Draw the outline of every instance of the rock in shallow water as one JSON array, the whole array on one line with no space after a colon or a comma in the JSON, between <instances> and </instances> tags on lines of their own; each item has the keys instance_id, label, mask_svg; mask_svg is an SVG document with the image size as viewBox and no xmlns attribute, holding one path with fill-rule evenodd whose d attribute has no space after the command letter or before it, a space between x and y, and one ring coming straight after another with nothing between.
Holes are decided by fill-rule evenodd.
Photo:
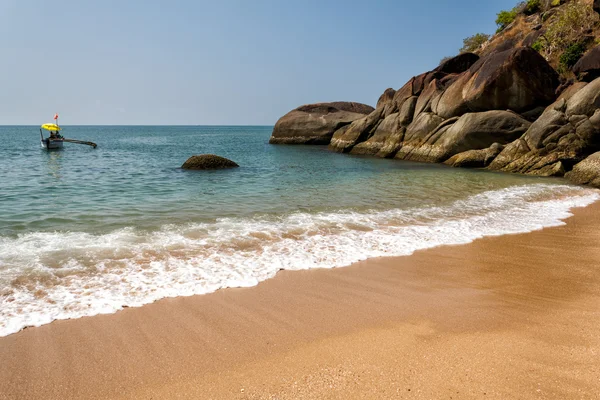
<instances>
[{"instance_id":1,"label":"rock in shallow water","mask_svg":"<svg viewBox=\"0 0 600 400\"><path fill-rule=\"evenodd\" d=\"M331 103L320 103L301 106L296 109L291 111L277 121L270 139L269 143L274 144L315 144L325 145L329 144L334 132L356 120L361 118L375 110L371 107L360 103L348 102L333 102Z\"/></svg>"},{"instance_id":2,"label":"rock in shallow water","mask_svg":"<svg viewBox=\"0 0 600 400\"><path fill-rule=\"evenodd\" d=\"M596 152L574 166L573 170L566 174L566 178L577 184L584 184L600 188L600 152Z\"/></svg>"},{"instance_id":3,"label":"rock in shallow water","mask_svg":"<svg viewBox=\"0 0 600 400\"><path fill-rule=\"evenodd\" d=\"M498 143L495 143L487 149L473 150L469 150L455 155L445 161L445 164L455 167L470 168L484 168L488 166L499 153L503 150L504 146Z\"/></svg>"},{"instance_id":4,"label":"rock in shallow water","mask_svg":"<svg viewBox=\"0 0 600 400\"><path fill-rule=\"evenodd\" d=\"M190 157L181 167L182 169L197 170L219 169L240 167L239 165L233 161L223 157L211 154L205 154L201 155L195 155Z\"/></svg>"}]
</instances>

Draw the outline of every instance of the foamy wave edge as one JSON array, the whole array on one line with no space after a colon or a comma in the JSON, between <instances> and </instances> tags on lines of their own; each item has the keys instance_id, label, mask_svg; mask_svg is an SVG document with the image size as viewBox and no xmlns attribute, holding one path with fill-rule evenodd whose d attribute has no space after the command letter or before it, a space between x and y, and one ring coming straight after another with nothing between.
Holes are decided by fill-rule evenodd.
<instances>
[{"instance_id":1,"label":"foamy wave edge","mask_svg":"<svg viewBox=\"0 0 600 400\"><path fill-rule=\"evenodd\" d=\"M254 286L283 270L342 267L368 258L411 255L414 251L445 245L467 244L481 237L524 233L564 224L572 208L586 206L600 199L599 191L574 186L539 184L513 187L481 193L447 206L405 210L399 209L369 212L299 213L274 218L259 217L248 219L225 218L211 224L190 224L186 226L165 226L158 232L142 233L128 227L102 236L79 232L53 233L32 233L13 238L0 237L0 267L5 277L17 279L24 269L28 271L27 283L0 294L0 336L6 336L32 326L40 326L57 320L112 313L127 307L138 307L163 298L212 293L220 288ZM538 200L545 195L554 196L548 200Z\"/></svg>"}]
</instances>

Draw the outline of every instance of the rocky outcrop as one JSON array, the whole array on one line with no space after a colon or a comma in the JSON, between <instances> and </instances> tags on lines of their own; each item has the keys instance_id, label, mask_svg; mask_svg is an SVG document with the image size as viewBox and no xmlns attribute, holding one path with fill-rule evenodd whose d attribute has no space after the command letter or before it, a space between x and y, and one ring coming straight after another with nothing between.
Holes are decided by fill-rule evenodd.
<instances>
[{"instance_id":1,"label":"rocky outcrop","mask_svg":"<svg viewBox=\"0 0 600 400\"><path fill-rule=\"evenodd\" d=\"M479 60L479 56L472 53L463 53L444 62L433 70L414 77L410 80L401 88L394 92L393 89L387 89L379 99L377 108L384 107L383 116L385 118L393 113L401 111L403 106L406 101L414 97L421 99L423 93L429 88L429 100L431 100L431 92L445 88L453 82L464 72ZM415 110L416 114L423 110ZM421 100L421 103L425 104L425 100ZM393 93L393 99L389 99Z\"/></svg>"},{"instance_id":2,"label":"rocky outcrop","mask_svg":"<svg viewBox=\"0 0 600 400\"><path fill-rule=\"evenodd\" d=\"M358 119L359 119L372 112L373 108L365 104L350 102L335 102L331 103L320 103L301 106L290 112L278 120L274 128L269 142L273 144L329 144L334 132Z\"/></svg>"},{"instance_id":3,"label":"rocky outcrop","mask_svg":"<svg viewBox=\"0 0 600 400\"><path fill-rule=\"evenodd\" d=\"M181 167L182 169L195 170L221 169L228 168L232 168L239 167L239 165L233 161L223 157L211 154L205 154L201 155L195 155L190 157Z\"/></svg>"},{"instance_id":4,"label":"rocky outcrop","mask_svg":"<svg viewBox=\"0 0 600 400\"><path fill-rule=\"evenodd\" d=\"M402 129L400 121L401 120L400 113L394 113L382 120L375 130L373 136L369 139L352 147L351 154L375 155L379 153L385 145L389 138L393 136Z\"/></svg>"},{"instance_id":5,"label":"rocky outcrop","mask_svg":"<svg viewBox=\"0 0 600 400\"><path fill-rule=\"evenodd\" d=\"M473 53L462 53L457 56L444 61L433 72L439 72L447 74L459 74L467 70L472 66L479 60L479 56Z\"/></svg>"},{"instance_id":6,"label":"rocky outcrop","mask_svg":"<svg viewBox=\"0 0 600 400\"><path fill-rule=\"evenodd\" d=\"M473 112L509 109L518 112L524 112L539 106L546 106L555 99L555 91L559 84L558 75L549 65L543 57L533 49L525 47L520 47L496 53L481 59L466 72L461 75L442 95L436 107L433 111L438 115L446 119L461 115L467 112Z\"/></svg>"},{"instance_id":7,"label":"rocky outcrop","mask_svg":"<svg viewBox=\"0 0 600 400\"><path fill-rule=\"evenodd\" d=\"M562 176L576 164L592 153L600 149L600 78L588 84L577 83L565 91L556 102L549 106L539 118L534 122L523 136L506 147L490 165L490 169L534 175L547 176Z\"/></svg>"},{"instance_id":8,"label":"rocky outcrop","mask_svg":"<svg viewBox=\"0 0 600 400\"><path fill-rule=\"evenodd\" d=\"M575 183L588 185L600 188L600 152L596 152L574 166L572 170L564 176Z\"/></svg>"},{"instance_id":9,"label":"rocky outcrop","mask_svg":"<svg viewBox=\"0 0 600 400\"><path fill-rule=\"evenodd\" d=\"M372 136L381 122L381 118L386 108L384 107L375 110L367 116L353 122L345 129L341 129L335 132L331 140L329 147L332 150L338 152L350 152L355 145L364 141Z\"/></svg>"},{"instance_id":10,"label":"rocky outcrop","mask_svg":"<svg viewBox=\"0 0 600 400\"><path fill-rule=\"evenodd\" d=\"M438 124L436 128L432 129L424 123L423 128L416 132L409 127L406 134L405 142L397 154L396 158L415 161L436 162L442 162L455 155L470 150L486 149L495 143L504 144L509 143L520 137L530 126L529 122L513 112L498 110L479 113L468 113L458 118L451 119ZM423 113L423 118L429 120L433 117L429 114Z\"/></svg>"},{"instance_id":11,"label":"rocky outcrop","mask_svg":"<svg viewBox=\"0 0 600 400\"><path fill-rule=\"evenodd\" d=\"M557 66L559 55L546 59L530 47L549 31L551 23L568 8L547 1L532 15L519 14L516 20L479 48L479 55L466 53L445 61L435 69L413 77L399 89L389 88L378 98L377 107L346 123L330 125L324 134L317 133L312 121L295 129L305 133L289 135L288 142L327 143L332 151L424 162L441 162L458 167L480 168L545 176L563 176L577 166L568 176L583 175L578 171L587 166L582 161L591 154L600 151L600 46L588 52L572 69L584 82L573 83L563 76L561 81L549 62ZM598 33L591 29L581 30L584 43ZM286 135L279 134L280 126L276 126L273 137ZM599 161L593 157L587 164L596 165ZM307 116L297 115L299 123ZM590 183L596 178L585 178Z\"/></svg>"},{"instance_id":12,"label":"rocky outcrop","mask_svg":"<svg viewBox=\"0 0 600 400\"><path fill-rule=\"evenodd\" d=\"M397 91L392 88L387 88L384 92L379 98L377 103L376 108L380 108L384 107L392 102Z\"/></svg>"},{"instance_id":13,"label":"rocky outcrop","mask_svg":"<svg viewBox=\"0 0 600 400\"><path fill-rule=\"evenodd\" d=\"M404 141L404 133L409 131L409 127L416 117L428 112L428 116L422 116L418 123L414 125L411 134L436 127L443 119L435 115L431 111L433 101L442 94L444 89L455 81L459 75L470 68L480 58L476 55L471 53L465 53L456 57L449 59L433 70L412 78L401 88L396 91L390 88L381 95L377 103L377 108L367 116L353 122L348 128L337 130L330 141L330 149L339 152L350 152L354 154L369 154L384 157L393 157L400 147L400 142Z\"/></svg>"},{"instance_id":14,"label":"rocky outcrop","mask_svg":"<svg viewBox=\"0 0 600 400\"><path fill-rule=\"evenodd\" d=\"M580 80L590 82L596 78L600 77L600 46L597 46L589 51L574 65L572 69L574 73L578 76Z\"/></svg>"},{"instance_id":15,"label":"rocky outcrop","mask_svg":"<svg viewBox=\"0 0 600 400\"><path fill-rule=\"evenodd\" d=\"M495 143L487 149L475 150L471 150L457 154L453 156L444 162L446 164L454 167L473 168L486 168L503 149L505 147L499 143Z\"/></svg>"}]
</instances>

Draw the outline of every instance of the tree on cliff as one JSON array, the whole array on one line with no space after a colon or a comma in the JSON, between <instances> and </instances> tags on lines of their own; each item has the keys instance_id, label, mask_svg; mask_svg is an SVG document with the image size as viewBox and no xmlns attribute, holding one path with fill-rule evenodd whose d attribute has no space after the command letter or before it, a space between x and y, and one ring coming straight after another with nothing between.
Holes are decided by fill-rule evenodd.
<instances>
[{"instance_id":1,"label":"tree on cliff","mask_svg":"<svg viewBox=\"0 0 600 400\"><path fill-rule=\"evenodd\" d=\"M504 10L497 14L497 18L496 21L495 21L498 27L497 32L499 32L503 30L509 25L516 19L518 13L516 9L513 9L509 11Z\"/></svg>"}]
</instances>

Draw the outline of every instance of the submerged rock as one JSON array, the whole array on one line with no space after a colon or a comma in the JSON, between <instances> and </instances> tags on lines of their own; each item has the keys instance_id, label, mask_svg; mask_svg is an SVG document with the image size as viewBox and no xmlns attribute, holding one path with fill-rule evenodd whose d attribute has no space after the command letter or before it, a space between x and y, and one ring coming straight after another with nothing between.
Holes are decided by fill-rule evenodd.
<instances>
[{"instance_id":1,"label":"submerged rock","mask_svg":"<svg viewBox=\"0 0 600 400\"><path fill-rule=\"evenodd\" d=\"M181 167L182 169L197 170L219 169L240 167L239 165L233 161L223 157L211 154L205 154L201 155L195 155L190 157Z\"/></svg>"}]
</instances>

